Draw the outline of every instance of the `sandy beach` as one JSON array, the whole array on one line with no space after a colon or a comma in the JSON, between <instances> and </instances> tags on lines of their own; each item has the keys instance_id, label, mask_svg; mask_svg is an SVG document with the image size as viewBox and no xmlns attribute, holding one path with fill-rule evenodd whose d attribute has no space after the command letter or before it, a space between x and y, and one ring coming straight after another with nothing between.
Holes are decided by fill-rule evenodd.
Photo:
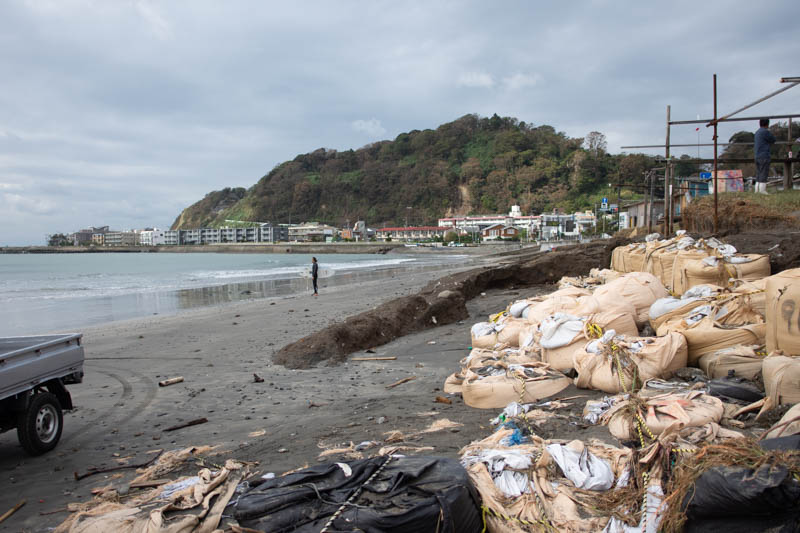
<instances>
[{"instance_id":1,"label":"sandy beach","mask_svg":"<svg viewBox=\"0 0 800 533\"><path fill-rule=\"evenodd\" d=\"M318 299L308 294L192 310L177 315L130 320L83 330L86 355L84 383L70 387L76 409L65 414L62 441L52 453L33 458L25 455L13 431L0 435L0 469L5 489L0 496L0 508L3 512L24 498L28 504L0 525L0 531L45 531L58 525L68 514L58 511L71 502L88 501L92 488L131 479L133 470L75 480L73 473L147 460L149 451L199 445L219 446L222 455L260 462L261 471L279 473L316 462L322 447L382 438L390 430L412 431L424 429L435 419L446 418L466 424L458 433L432 434L424 443L435 447L434 453L453 455L473 438L469 427L486 426L493 413L466 408L458 397L451 405L434 403L446 376L457 368L457 362L468 353L470 320L428 330L377 348L372 356L389 355L398 357L393 361L351 362L335 366L324 363L310 370L290 370L270 363L272 354L283 346L328 325L398 297L414 293L429 282L454 270L407 271L384 279L352 285L325 287L324 279ZM500 292L469 302L470 313L477 317L503 306L512 295ZM169 433L163 429L203 416L209 422ZM181 375L185 382L160 388L157 381ZM389 390L385 386L411 375L416 379ZM265 380L255 384L254 372Z\"/></svg>"}]
</instances>

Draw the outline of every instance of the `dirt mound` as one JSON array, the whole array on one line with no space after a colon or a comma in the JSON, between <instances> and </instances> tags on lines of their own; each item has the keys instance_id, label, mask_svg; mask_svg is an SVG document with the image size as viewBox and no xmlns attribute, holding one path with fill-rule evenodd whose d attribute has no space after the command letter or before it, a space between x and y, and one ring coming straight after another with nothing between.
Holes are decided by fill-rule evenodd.
<instances>
[{"instance_id":1,"label":"dirt mound","mask_svg":"<svg viewBox=\"0 0 800 533\"><path fill-rule=\"evenodd\" d=\"M273 362L291 368L307 368L325 360L335 363L343 362L350 353L385 344L410 333L462 320L468 317L466 301L489 289L538 285L555 282L565 275L574 276L584 274L594 267L609 267L612 249L622 243L615 239L561 248L548 252L536 252L524 251L516 256L505 256L497 267L485 267L447 276L429 284L417 294L392 300L374 309L349 318L303 338L282 348L273 357Z\"/></svg>"},{"instance_id":2,"label":"dirt mound","mask_svg":"<svg viewBox=\"0 0 800 533\"><path fill-rule=\"evenodd\" d=\"M727 193L718 195L718 229L720 233L736 233L757 230L777 230L781 229L796 230L800 229L800 218L796 217L797 206L800 197L795 190L785 193L765 196L746 193ZM687 207L683 215L682 226L690 232L707 233L713 231L714 225L713 196L709 195L694 201Z\"/></svg>"},{"instance_id":3,"label":"dirt mound","mask_svg":"<svg viewBox=\"0 0 800 533\"><path fill-rule=\"evenodd\" d=\"M739 252L749 254L764 254L769 256L772 274L788 269L800 267L800 230L790 231L752 231L724 236L721 240L734 246Z\"/></svg>"}]
</instances>

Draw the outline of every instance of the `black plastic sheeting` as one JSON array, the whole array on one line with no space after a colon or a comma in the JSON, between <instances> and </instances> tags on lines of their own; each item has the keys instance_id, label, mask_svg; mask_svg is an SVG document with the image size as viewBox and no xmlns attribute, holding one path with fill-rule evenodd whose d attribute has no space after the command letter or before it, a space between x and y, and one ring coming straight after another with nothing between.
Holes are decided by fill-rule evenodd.
<instances>
[{"instance_id":1,"label":"black plastic sheeting","mask_svg":"<svg viewBox=\"0 0 800 533\"><path fill-rule=\"evenodd\" d=\"M708 383L710 394L728 401L735 400L749 404L758 401L764 397L764 393L751 382L743 378L729 375L725 377L710 380Z\"/></svg>"},{"instance_id":2,"label":"black plastic sheeting","mask_svg":"<svg viewBox=\"0 0 800 533\"><path fill-rule=\"evenodd\" d=\"M686 533L712 531L723 531L727 533L744 533L759 532L784 533L800 531L800 483L784 465L764 465L758 469L730 466L712 468L702 474L696 481L693 489L686 497L683 504L687 517L685 528ZM766 449L796 449L798 443L796 438L766 439L761 445Z\"/></svg>"},{"instance_id":3,"label":"black plastic sheeting","mask_svg":"<svg viewBox=\"0 0 800 533\"><path fill-rule=\"evenodd\" d=\"M232 515L241 526L271 533L296 532L320 532L332 515L363 485L362 493L334 521L328 531L398 532L478 533L483 529L478 497L463 467L454 459L431 457L394 457L370 483L364 483L387 461L385 456L344 463L353 471L348 478L343 469L335 463L320 465L263 482L259 479L227 509L225 514Z\"/></svg>"}]
</instances>

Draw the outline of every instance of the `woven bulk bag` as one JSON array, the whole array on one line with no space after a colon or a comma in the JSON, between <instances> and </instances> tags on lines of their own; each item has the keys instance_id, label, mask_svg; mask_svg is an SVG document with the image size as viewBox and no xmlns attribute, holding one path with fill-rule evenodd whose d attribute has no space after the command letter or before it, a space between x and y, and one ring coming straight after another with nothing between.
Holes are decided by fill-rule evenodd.
<instances>
[{"instance_id":1,"label":"woven bulk bag","mask_svg":"<svg viewBox=\"0 0 800 533\"><path fill-rule=\"evenodd\" d=\"M574 367L578 374L575 383L577 387L594 389L612 393L635 390L637 384L653 378L669 378L677 370L686 366L687 356L687 344L685 338L680 333L671 333L663 337L636 337L616 336L612 339L606 335L600 340L590 342L581 350L574 354ZM622 378L620 378L620 369L622 369Z\"/></svg>"},{"instance_id":2,"label":"woven bulk bag","mask_svg":"<svg viewBox=\"0 0 800 533\"><path fill-rule=\"evenodd\" d=\"M535 363L520 365L506 365L499 363L491 367L475 368L468 371L462 383L462 396L467 405L477 408L503 408L512 402L527 403L533 403L556 394L571 384L569 378L542 363Z\"/></svg>"},{"instance_id":3,"label":"woven bulk bag","mask_svg":"<svg viewBox=\"0 0 800 533\"><path fill-rule=\"evenodd\" d=\"M462 385L464 377L461 373L453 373L447 377L444 384L443 391L447 394L460 394L462 391Z\"/></svg>"},{"instance_id":4,"label":"woven bulk bag","mask_svg":"<svg viewBox=\"0 0 800 533\"><path fill-rule=\"evenodd\" d=\"M674 258L671 276L671 282L669 286L674 296L680 296L690 287L688 284L686 269L687 264L696 260L701 260L708 257L708 253L703 250L699 250L695 248L691 248L678 251Z\"/></svg>"},{"instance_id":5,"label":"woven bulk bag","mask_svg":"<svg viewBox=\"0 0 800 533\"><path fill-rule=\"evenodd\" d=\"M507 316L498 321L494 328L497 332L497 342L500 344L512 347L519 347L519 335L522 330L529 326L528 322L524 319L519 319Z\"/></svg>"},{"instance_id":6,"label":"woven bulk bag","mask_svg":"<svg viewBox=\"0 0 800 533\"><path fill-rule=\"evenodd\" d=\"M623 268L624 268L622 256L625 246L618 246L613 249L611 256L610 268L615 271L620 272L624 272Z\"/></svg>"},{"instance_id":7,"label":"woven bulk bag","mask_svg":"<svg viewBox=\"0 0 800 533\"><path fill-rule=\"evenodd\" d=\"M741 254L725 258L724 264L730 278L739 279L746 281L755 281L770 276L771 269L768 255L758 254Z\"/></svg>"},{"instance_id":8,"label":"woven bulk bag","mask_svg":"<svg viewBox=\"0 0 800 533\"><path fill-rule=\"evenodd\" d=\"M584 346L586 342L608 330L614 329L618 334L634 336L639 334L633 317L630 313L611 310L593 314L587 317L579 317L563 314L558 314L547 318L539 327L540 335L539 343L541 347L542 361L550 365L557 370L566 371L573 368L573 355Z\"/></svg>"},{"instance_id":9,"label":"woven bulk bag","mask_svg":"<svg viewBox=\"0 0 800 533\"><path fill-rule=\"evenodd\" d=\"M724 405L720 399L697 391L692 391L685 393L671 393L654 396L649 398L641 405L635 409L639 417L634 417L629 408L629 399L617 403L600 419L607 425L612 435L621 440L627 440L638 438L637 423L640 417L644 422L646 427L642 429L642 433L649 436L651 434L656 437L667 430L680 429L687 427L699 427L709 422L719 422L724 414Z\"/></svg>"},{"instance_id":10,"label":"woven bulk bag","mask_svg":"<svg viewBox=\"0 0 800 533\"><path fill-rule=\"evenodd\" d=\"M716 352L722 349L742 344L747 345L759 345L764 343L766 328L766 324L755 324L736 326L727 326L719 323L710 316L703 319L694 326L678 332L685 336L688 344L688 365L697 366L699 360L703 355Z\"/></svg>"},{"instance_id":11,"label":"woven bulk bag","mask_svg":"<svg viewBox=\"0 0 800 533\"><path fill-rule=\"evenodd\" d=\"M624 268L624 272L641 272L644 266L645 250L645 246L640 244L628 248L623 252L622 257Z\"/></svg>"},{"instance_id":12,"label":"woven bulk bag","mask_svg":"<svg viewBox=\"0 0 800 533\"><path fill-rule=\"evenodd\" d=\"M771 355L763 360L762 371L766 396L772 399L773 405L782 404L791 404L800 403L800 357L794 357Z\"/></svg>"},{"instance_id":13,"label":"woven bulk bag","mask_svg":"<svg viewBox=\"0 0 800 533\"><path fill-rule=\"evenodd\" d=\"M577 296L561 295L551 295L550 297L528 308L526 320L530 324L538 324L547 317L557 313L574 313L581 306Z\"/></svg>"},{"instance_id":14,"label":"woven bulk bag","mask_svg":"<svg viewBox=\"0 0 800 533\"><path fill-rule=\"evenodd\" d=\"M722 260L716 257L709 256L702 259L698 259L687 261L684 266L685 283L683 287L685 292L691 288L700 285L715 285L725 287L728 285L729 274Z\"/></svg>"},{"instance_id":15,"label":"woven bulk bag","mask_svg":"<svg viewBox=\"0 0 800 533\"><path fill-rule=\"evenodd\" d=\"M651 274L642 272L635 272L626 274L615 280L599 287L594 291L593 296L600 301L602 307L615 307L621 299L626 301L635 308L635 317L637 325L643 325L648 322L650 306L658 299L668 296L668 292L658 278Z\"/></svg>"},{"instance_id":16,"label":"woven bulk bag","mask_svg":"<svg viewBox=\"0 0 800 533\"><path fill-rule=\"evenodd\" d=\"M616 279L621 275L621 273L611 269L604 269L592 268L590 271L590 277L599 280L603 284L607 283Z\"/></svg>"},{"instance_id":17,"label":"woven bulk bag","mask_svg":"<svg viewBox=\"0 0 800 533\"><path fill-rule=\"evenodd\" d=\"M767 352L771 353L777 350L781 350L787 355L800 355L800 267L779 273L767 278L766 283Z\"/></svg>"},{"instance_id":18,"label":"woven bulk bag","mask_svg":"<svg viewBox=\"0 0 800 533\"><path fill-rule=\"evenodd\" d=\"M643 271L652 274L658 278L665 287L671 287L672 279L672 271L675 257L679 250L671 243L654 249L648 252L646 256Z\"/></svg>"},{"instance_id":19,"label":"woven bulk bag","mask_svg":"<svg viewBox=\"0 0 800 533\"><path fill-rule=\"evenodd\" d=\"M703 355L698 361L698 366L711 378L718 378L728 376L731 371L736 376L753 380L762 370L763 356L756 352L762 347L737 345Z\"/></svg>"},{"instance_id":20,"label":"woven bulk bag","mask_svg":"<svg viewBox=\"0 0 800 533\"><path fill-rule=\"evenodd\" d=\"M480 322L473 325L471 329L471 344L473 348L493 349L498 344L497 333L493 324L488 322Z\"/></svg>"},{"instance_id":21,"label":"woven bulk bag","mask_svg":"<svg viewBox=\"0 0 800 533\"><path fill-rule=\"evenodd\" d=\"M763 278L755 281L733 280L731 287L732 294L739 295L745 298L752 309L764 317L766 316L766 280L769 278Z\"/></svg>"}]
</instances>

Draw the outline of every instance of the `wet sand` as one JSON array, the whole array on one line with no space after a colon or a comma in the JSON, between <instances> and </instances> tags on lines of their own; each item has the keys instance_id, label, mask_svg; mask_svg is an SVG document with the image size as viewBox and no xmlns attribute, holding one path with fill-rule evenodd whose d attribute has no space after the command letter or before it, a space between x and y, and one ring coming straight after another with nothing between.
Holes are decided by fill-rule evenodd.
<instances>
[{"instance_id":1,"label":"wet sand","mask_svg":"<svg viewBox=\"0 0 800 533\"><path fill-rule=\"evenodd\" d=\"M322 445L381 438L384 431L421 429L437 418L447 417L483 427L493 414L464 407L459 397L452 405L434 403L445 377L456 369L469 344L469 322L437 328L403 338L377 349L377 353L398 356L396 361L350 363L295 371L271 364L271 355L279 348L325 326L399 296L414 293L428 282L454 270L405 271L384 279L367 280L351 285L329 286L321 279L320 296L303 295L236 303L187 311L178 315L136 319L83 330L86 355L84 383L69 387L76 409L65 414L63 435L57 449L41 457L29 458L18 444L15 431L0 434L0 471L5 489L0 494L0 515L24 498L28 504L0 525L0 531L45 531L59 524L68 513L42 514L64 508L67 503L89 501L91 488L132 479L134 470L123 470L123 476L97 475L76 482L72 473L117 465L122 457L135 464L150 458L146 451L200 445L217 445L231 457L261 461L260 470L279 473L315 462ZM462 433L447 433L435 452L453 454L472 439L466 427ZM511 296L503 295L485 309L481 298L471 308L480 315L503 305ZM164 428L204 416L209 420L204 424L166 433ZM183 375L184 383L161 388L157 381ZM385 386L411 374L417 379L389 390ZM263 383L254 383L254 372L265 379Z\"/></svg>"}]
</instances>

